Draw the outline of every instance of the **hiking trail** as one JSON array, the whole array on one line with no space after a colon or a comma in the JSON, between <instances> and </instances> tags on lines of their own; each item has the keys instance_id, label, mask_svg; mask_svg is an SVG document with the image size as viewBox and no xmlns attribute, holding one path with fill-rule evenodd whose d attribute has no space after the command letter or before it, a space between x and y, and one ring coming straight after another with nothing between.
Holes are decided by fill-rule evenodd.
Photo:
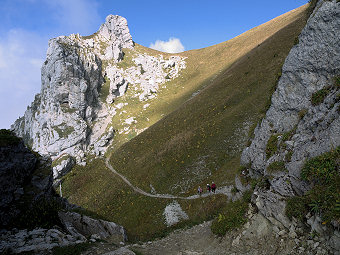
<instances>
[{"instance_id":1,"label":"hiking trail","mask_svg":"<svg viewBox=\"0 0 340 255\"><path fill-rule=\"evenodd\" d=\"M233 186L232 185L228 186L224 186L220 188L216 189L215 193L210 192L208 193L204 193L200 195L194 195L187 197L176 196L168 194L155 194L149 193L135 186L123 175L117 172L112 166L109 162L111 155L109 155L105 160L105 164L113 173L119 177L129 186L136 192L142 195L154 198L173 199L177 199L190 200L197 199L203 197L207 197L216 194L221 194L225 195L229 198L232 198L232 195L231 190Z\"/></svg>"}]
</instances>

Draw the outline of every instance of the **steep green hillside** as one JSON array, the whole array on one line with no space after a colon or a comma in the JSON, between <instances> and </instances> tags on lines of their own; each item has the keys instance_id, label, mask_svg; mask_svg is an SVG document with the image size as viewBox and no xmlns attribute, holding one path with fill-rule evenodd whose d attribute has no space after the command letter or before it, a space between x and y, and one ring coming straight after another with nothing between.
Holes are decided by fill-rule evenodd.
<instances>
[{"instance_id":1,"label":"steep green hillside","mask_svg":"<svg viewBox=\"0 0 340 255\"><path fill-rule=\"evenodd\" d=\"M157 93L157 97L146 102L141 102L133 96L135 91L129 89L124 96L115 99L115 104L123 103L127 105L118 110L116 115L109 126L113 126L117 131L112 146L112 150L116 150L123 144L133 138L146 128L154 124L168 114L175 110L195 94L204 88L211 85L224 71L246 54L257 47L284 27L305 15L306 5L274 19L258 27L252 29L231 40L209 47L201 49L189 51L177 54L169 54L161 52L136 44L134 50L124 49L125 55L123 62L118 65L127 68L134 63L130 60L137 54L146 54L154 56L162 55L166 60L169 56L176 55L186 57L186 69L182 70L179 77L164 84ZM129 126L129 131L125 132L120 132L128 126L123 122L129 117L134 117L136 122ZM146 109L143 107L149 105ZM284 40L283 44L287 44Z\"/></svg>"},{"instance_id":2,"label":"steep green hillside","mask_svg":"<svg viewBox=\"0 0 340 255\"><path fill-rule=\"evenodd\" d=\"M280 75L282 64L305 23L307 15L307 7L303 6L249 31L229 41L203 49L190 51L179 54L186 57L187 67L178 78L167 83L165 87L159 91L157 98L151 100L147 110L142 110L144 105L132 100L128 93L114 103L128 102L128 106L113 119L112 126L122 128L120 121L132 115L136 117L137 123L130 129L141 130L150 127L138 135L134 132L124 136L117 136L112 148L107 154L113 167L133 184L147 192L151 192L151 186L158 193L186 196L194 194L198 186L213 181L219 186L232 184L239 165L240 153L248 141L250 132L263 116L270 102L270 98ZM105 166L103 159L95 159L84 167L77 166L72 172L65 177L63 184L64 193L72 203L78 204L86 209L125 226L131 240L144 240L161 235L169 230L165 224L163 213L165 206L174 200L148 197L135 192ZM215 195L210 197L191 200L177 200L190 218L182 224L193 224L210 218L226 204L225 195ZM158 53L137 44L137 50L154 54Z\"/></svg>"},{"instance_id":3,"label":"steep green hillside","mask_svg":"<svg viewBox=\"0 0 340 255\"><path fill-rule=\"evenodd\" d=\"M250 31L248 36L242 35L228 42L205 49L186 53L188 57L197 58L202 55L204 62L196 70L202 69L213 66L215 62L223 62L222 58L226 57L225 63L229 63L228 54L238 53L238 59L207 82L208 86L197 95L138 136L122 146L112 154L111 162L114 167L136 185L146 190L150 190L150 184L160 193L169 193L173 194L186 193L193 193L194 187L214 180L220 186L233 180L234 174L238 167L240 153L247 143L249 130L253 128L262 117L270 103L270 98L281 72L281 67L285 58L304 24L304 13L300 13L290 19L291 23L285 20L288 24L273 35L250 51L245 50L253 47L249 45L268 34L272 24L265 24L263 29L258 28ZM211 54L206 54L207 50ZM216 59L212 61L214 55ZM184 81L183 86L187 85Z\"/></svg>"}]
</instances>

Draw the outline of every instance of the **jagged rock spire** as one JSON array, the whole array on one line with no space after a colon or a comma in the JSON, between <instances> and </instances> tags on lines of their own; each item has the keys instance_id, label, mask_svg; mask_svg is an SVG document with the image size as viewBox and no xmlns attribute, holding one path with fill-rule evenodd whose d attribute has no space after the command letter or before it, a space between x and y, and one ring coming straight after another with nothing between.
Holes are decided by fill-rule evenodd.
<instances>
[{"instance_id":1,"label":"jagged rock spire","mask_svg":"<svg viewBox=\"0 0 340 255\"><path fill-rule=\"evenodd\" d=\"M133 48L133 41L127 24L127 20L123 17L116 15L108 15L104 24L102 24L98 32L104 38L109 41L117 41L121 43L121 47L124 48Z\"/></svg>"}]
</instances>

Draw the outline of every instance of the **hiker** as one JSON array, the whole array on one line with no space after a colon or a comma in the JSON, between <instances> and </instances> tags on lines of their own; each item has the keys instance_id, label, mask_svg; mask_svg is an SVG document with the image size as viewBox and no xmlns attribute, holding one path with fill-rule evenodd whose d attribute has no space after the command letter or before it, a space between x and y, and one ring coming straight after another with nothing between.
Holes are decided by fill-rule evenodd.
<instances>
[{"instance_id":1,"label":"hiker","mask_svg":"<svg viewBox=\"0 0 340 255\"><path fill-rule=\"evenodd\" d=\"M213 182L212 181L211 189L214 194L216 189L216 184Z\"/></svg>"},{"instance_id":2,"label":"hiker","mask_svg":"<svg viewBox=\"0 0 340 255\"><path fill-rule=\"evenodd\" d=\"M207 192L211 193L210 192L211 190L211 187L208 183L207 186Z\"/></svg>"},{"instance_id":3,"label":"hiker","mask_svg":"<svg viewBox=\"0 0 340 255\"><path fill-rule=\"evenodd\" d=\"M199 185L197 192L198 190L198 194L201 195L203 191L201 187Z\"/></svg>"}]
</instances>

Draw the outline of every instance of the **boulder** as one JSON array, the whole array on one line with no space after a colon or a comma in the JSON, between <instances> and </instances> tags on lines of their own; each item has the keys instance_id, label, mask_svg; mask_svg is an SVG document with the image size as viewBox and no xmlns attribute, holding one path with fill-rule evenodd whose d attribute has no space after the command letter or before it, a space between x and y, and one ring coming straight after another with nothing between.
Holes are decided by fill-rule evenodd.
<instances>
[{"instance_id":1,"label":"boulder","mask_svg":"<svg viewBox=\"0 0 340 255\"><path fill-rule=\"evenodd\" d=\"M62 223L65 227L70 233L75 233L77 232L83 236L87 237L91 237L93 234L98 235L102 239L109 239L118 243L122 241L125 242L127 238L125 231L123 227L115 223L107 221L94 219L87 216L84 216L74 212L61 212L61 210L58 214L60 219Z\"/></svg>"},{"instance_id":2,"label":"boulder","mask_svg":"<svg viewBox=\"0 0 340 255\"><path fill-rule=\"evenodd\" d=\"M63 176L71 170L75 163L75 160L71 157L68 155L62 155L62 156L55 160L54 162L56 162L52 169L53 173L53 178L56 179L57 179Z\"/></svg>"}]
</instances>

